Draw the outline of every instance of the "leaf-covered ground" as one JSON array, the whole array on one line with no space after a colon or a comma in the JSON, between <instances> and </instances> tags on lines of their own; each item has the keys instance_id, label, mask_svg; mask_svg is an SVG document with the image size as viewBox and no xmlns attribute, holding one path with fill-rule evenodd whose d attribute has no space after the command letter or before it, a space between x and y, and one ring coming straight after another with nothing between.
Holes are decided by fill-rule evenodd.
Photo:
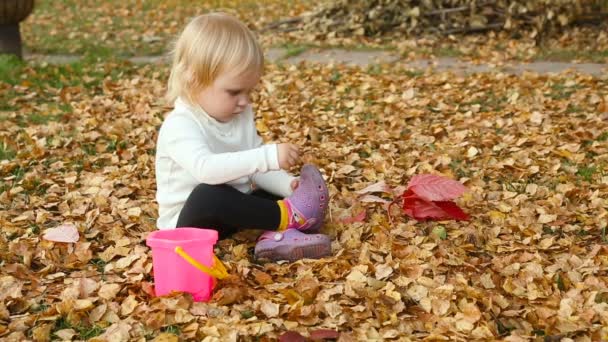
<instances>
[{"instance_id":1,"label":"leaf-covered ground","mask_svg":"<svg viewBox=\"0 0 608 342\"><path fill-rule=\"evenodd\" d=\"M608 80L573 74L551 76L486 74L458 77L447 73L423 74L392 65L366 69L307 64L290 67L270 64L255 97L261 135L268 141L296 142L305 150L306 159L319 165L327 177L332 200L324 231L333 238L333 257L289 263L257 263L252 257L254 232L220 242L216 251L233 277L221 284L211 303L194 303L187 294L160 299L152 296L152 259L144 237L155 228L154 146L157 130L166 111L161 99L168 70L156 66L138 67L122 62L84 62L65 66L25 65L15 63L4 76L1 86L0 139L0 337L7 340L92 339L111 341L161 339L270 340L290 330L306 336L325 328L341 332L341 340L487 340L503 338L510 341L536 339L590 341L608 339L608 240L606 229L608 202ZM381 204L363 202L356 191L383 180L391 187L405 185L412 176L423 173L441 174L461 181L471 190L457 202L472 218L470 222L416 222L392 210L392 222ZM77 244L54 243L40 239L44 230L73 222L82 236ZM389 200L391 194L374 193Z\"/></svg>"},{"instance_id":2,"label":"leaf-covered ground","mask_svg":"<svg viewBox=\"0 0 608 342\"><path fill-rule=\"evenodd\" d=\"M307 1L104 1L42 1L22 27L26 46L34 52L88 54L81 62L60 66L20 63L0 56L0 339L19 341L26 339L171 340L272 340L290 330L310 337L329 336L328 329L341 332L340 340L557 340L595 341L608 339L608 190L608 79L572 74L550 76L486 74L459 77L448 73L422 73L395 66L377 65L364 69L308 64L291 67L270 64L255 97L259 131L267 141L296 142L306 152L305 159L319 165L328 179L332 200L324 231L333 238L333 256L322 260L278 264L257 262L251 257L256 231L219 242L216 251L233 276L220 285L211 303L193 303L188 295L154 298L150 250L145 245L145 235L155 229L154 143L159 125L168 109L162 101L167 74L166 66L135 66L110 57L164 53L186 18L211 8L224 8L258 30L278 19L300 15L316 5ZM587 27L568 30L538 47L533 40L494 34L463 37L407 39L323 38L299 32L264 31L260 36L266 47L282 43L298 52L312 44L394 48L411 58L427 54L456 56L493 63L514 59L544 58L606 62L608 37L603 29ZM381 203L367 202L357 191L382 181L392 188L405 185L414 174L435 173L461 181L471 190L457 202L472 218L470 222L417 222L402 215L395 205L390 217ZM77 225L81 238L77 244L54 243L41 239L45 230L69 223ZM391 200L392 194L375 192L378 197Z\"/></svg>"},{"instance_id":3,"label":"leaf-covered ground","mask_svg":"<svg viewBox=\"0 0 608 342\"><path fill-rule=\"evenodd\" d=\"M98 1L94 0L41 0L36 2L36 7L32 14L22 25L26 46L33 51L45 53L76 53L119 54L124 56L161 54L166 52L175 37L191 17L210 11L223 11L234 15L255 29L262 28L265 24L285 17L296 16L311 7L310 0L287 1L267 0L247 0L243 1L231 0L194 1L188 0L125 0Z\"/></svg>"},{"instance_id":4,"label":"leaf-covered ground","mask_svg":"<svg viewBox=\"0 0 608 342\"><path fill-rule=\"evenodd\" d=\"M98 56L119 55L123 56L164 54L169 50L173 39L190 17L210 11L221 10L237 16L258 33L265 47L286 46L294 55L314 46L327 47L343 46L360 49L383 49L398 50L404 57L416 58L434 56L447 56L473 60L481 59L495 63L513 60L532 60L585 61L608 63L608 23L570 28L546 37L540 43L527 32L511 34L493 32L469 36L429 36L404 38L401 33L377 37L343 36L299 30L291 31L282 26L274 29L265 29L278 21L314 13L316 6L322 3L308 0L297 0L281 1L274 0L252 1L219 0L205 1L173 0L169 1L151 0L111 0L102 2L91 0L39 0L33 13L22 25L25 44L28 50L36 53L59 54L94 54Z\"/></svg>"}]
</instances>

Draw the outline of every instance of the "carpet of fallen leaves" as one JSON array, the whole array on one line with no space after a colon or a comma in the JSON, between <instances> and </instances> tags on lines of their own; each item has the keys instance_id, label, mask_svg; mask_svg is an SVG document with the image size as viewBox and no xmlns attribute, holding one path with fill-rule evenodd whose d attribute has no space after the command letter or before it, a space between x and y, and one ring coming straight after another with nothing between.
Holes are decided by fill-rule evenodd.
<instances>
[{"instance_id":1,"label":"carpet of fallen leaves","mask_svg":"<svg viewBox=\"0 0 608 342\"><path fill-rule=\"evenodd\" d=\"M415 58L438 56L449 56L495 63L516 60L530 61L535 59L608 63L608 22L598 25L584 25L568 28L550 35L539 42L537 37L529 32L508 33L504 32L493 32L464 36L457 35L441 36L405 37L400 33L376 37L334 35L316 31L288 30L280 26L274 29L266 29L273 23L312 14L320 3L308 0L286 1L269 0L247 1L224 0L204 1L174 0L167 1L115 0L101 2L92 0L68 0L62 1L42 0L37 2L34 12L22 25L25 44L28 49L40 53L78 54L95 53L104 55L148 55L163 54L170 50L172 40L192 16L211 11L222 11L235 15L258 33L265 47L343 46L387 49L399 51L404 57Z\"/></svg>"},{"instance_id":2,"label":"carpet of fallen leaves","mask_svg":"<svg viewBox=\"0 0 608 342\"><path fill-rule=\"evenodd\" d=\"M527 32L522 32L516 35L505 32L490 32L477 34L440 36L432 35L405 37L401 33L389 34L377 37L353 36L336 36L312 30L306 31L271 32L262 35L262 41L268 46L285 44L317 46L342 46L369 49L385 49L397 51L405 58L414 59L440 57L454 57L480 63L502 63L512 61L527 61L542 60L582 62L608 63L608 21L600 25L590 26L571 27L547 36L540 41Z\"/></svg>"},{"instance_id":3,"label":"carpet of fallen leaves","mask_svg":"<svg viewBox=\"0 0 608 342\"><path fill-rule=\"evenodd\" d=\"M125 1L67 0L63 1L41 0L36 2L36 7L31 16L22 24L25 43L27 47L39 52L54 53L85 53L104 49L124 55L161 54L169 50L172 41L191 17L211 11L221 11L229 13L244 21L253 29L260 29L268 23L286 17L297 16L312 6L310 0L287 1L267 0L224 0L202 1L178 0L129 0Z\"/></svg>"},{"instance_id":4,"label":"carpet of fallen leaves","mask_svg":"<svg viewBox=\"0 0 608 342\"><path fill-rule=\"evenodd\" d=\"M17 109L2 112L0 123L1 175L0 212L0 338L8 340L87 339L114 341L195 339L204 340L271 340L288 331L322 337L325 328L341 332L340 340L504 340L595 341L608 339L608 260L608 80L568 73L551 76L484 74L459 77L448 73L419 73L394 65L363 69L332 65L269 66L255 97L259 131L267 141L291 141L303 147L306 160L318 164L328 180L332 200L324 231L333 238L333 257L289 263L258 263L252 259L253 233L218 242L216 251L232 276L220 284L211 303L194 303L189 295L154 298L151 255L144 236L155 229L154 145L158 128L168 108L161 103L167 68L106 64L94 64L81 71L88 86L58 86L35 84L36 68L26 68L8 105ZM381 204L362 201L357 191L381 181L394 188L420 173L438 174L458 180L470 189L457 203L472 217L469 222L416 222L392 209L392 222ZM46 229L73 222L82 235L76 244L53 243L40 238ZM86 75L108 74L122 68L131 71L98 79ZM53 116L47 120L26 120L34 114ZM57 104L72 107L58 114ZM390 193L373 193L390 201Z\"/></svg>"}]
</instances>

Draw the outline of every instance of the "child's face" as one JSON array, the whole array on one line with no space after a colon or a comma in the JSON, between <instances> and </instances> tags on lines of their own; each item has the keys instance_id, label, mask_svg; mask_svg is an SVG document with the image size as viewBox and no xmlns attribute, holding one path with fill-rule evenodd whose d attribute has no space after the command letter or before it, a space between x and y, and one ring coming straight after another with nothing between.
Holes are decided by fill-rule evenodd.
<instances>
[{"instance_id":1,"label":"child's face","mask_svg":"<svg viewBox=\"0 0 608 342\"><path fill-rule=\"evenodd\" d=\"M198 104L212 117L221 122L228 122L238 115L243 112L249 103L249 95L260 79L260 73L256 70L238 74L234 72L226 72L222 74L210 85L201 90L196 97Z\"/></svg>"}]
</instances>

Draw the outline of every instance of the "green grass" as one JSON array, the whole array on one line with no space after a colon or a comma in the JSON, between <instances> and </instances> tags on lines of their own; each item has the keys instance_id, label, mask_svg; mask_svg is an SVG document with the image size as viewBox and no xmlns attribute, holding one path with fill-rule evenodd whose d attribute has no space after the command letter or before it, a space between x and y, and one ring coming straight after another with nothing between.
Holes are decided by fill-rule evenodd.
<instances>
[{"instance_id":1,"label":"green grass","mask_svg":"<svg viewBox=\"0 0 608 342\"><path fill-rule=\"evenodd\" d=\"M178 336L181 334L181 330L179 326L175 325L170 325L166 327L162 329L160 329L164 332L170 333Z\"/></svg>"},{"instance_id":2,"label":"green grass","mask_svg":"<svg viewBox=\"0 0 608 342\"><path fill-rule=\"evenodd\" d=\"M249 310L243 310L245 311L241 311L241 317L244 319L248 319L254 316L256 314L253 311Z\"/></svg>"},{"instance_id":3,"label":"green grass","mask_svg":"<svg viewBox=\"0 0 608 342\"><path fill-rule=\"evenodd\" d=\"M77 329L78 333L79 332L80 336L83 340L87 340L100 335L106 330L101 327L96 325L95 325L91 327L82 327L81 329Z\"/></svg>"},{"instance_id":4,"label":"green grass","mask_svg":"<svg viewBox=\"0 0 608 342\"><path fill-rule=\"evenodd\" d=\"M565 291L566 289L566 287L563 278L562 278L560 273L558 273L555 281L559 290L561 291Z\"/></svg>"},{"instance_id":5,"label":"green grass","mask_svg":"<svg viewBox=\"0 0 608 342\"><path fill-rule=\"evenodd\" d=\"M497 331L501 337L509 335L511 331L516 329L515 327L510 325L506 325L499 320L497 319L496 321L496 325Z\"/></svg>"},{"instance_id":6,"label":"green grass","mask_svg":"<svg viewBox=\"0 0 608 342\"><path fill-rule=\"evenodd\" d=\"M125 61L116 60L103 55L95 55L91 54L73 63L59 65L31 62L25 63L8 56L0 56L0 120L7 121L20 127L29 127L47 124L54 121L70 120L73 109L70 103L77 102L86 96L93 96L104 93L103 82L108 79L115 80L129 77L140 72L141 67ZM6 176L15 176L10 181L0 182L0 193L8 191L21 181L31 165L36 160L29 163L16 163L8 172ZM20 157L18 151L22 141L20 132L16 137L16 144L6 138L0 141L0 160L13 161ZM34 180L25 186L26 193L44 193L45 187L40 180ZM99 152L93 143L83 147L83 155L95 155ZM109 149L120 149L126 146L126 142L118 141L111 143ZM72 166L77 171L81 171L85 166L82 160L76 160ZM61 140L62 132L57 136L49 136L46 145L52 147L55 139ZM92 327L92 331L82 332L86 335L95 334L97 329ZM103 160L93 163L90 167L99 167ZM63 98L62 90L67 90L68 96ZM97 268L103 268L103 264L97 264Z\"/></svg>"},{"instance_id":7,"label":"green grass","mask_svg":"<svg viewBox=\"0 0 608 342\"><path fill-rule=\"evenodd\" d=\"M12 55L0 55L0 81L13 85L17 84L18 80L17 77L20 73L22 69L26 64L20 60L16 57Z\"/></svg>"},{"instance_id":8,"label":"green grass","mask_svg":"<svg viewBox=\"0 0 608 342\"><path fill-rule=\"evenodd\" d=\"M36 224L30 224L30 229L32 233L33 234L38 235L40 232L40 226L39 226Z\"/></svg>"},{"instance_id":9,"label":"green grass","mask_svg":"<svg viewBox=\"0 0 608 342\"><path fill-rule=\"evenodd\" d=\"M78 337L83 340L87 340L100 335L106 330L100 326L94 325L91 326L80 324L76 326L73 325L63 316L55 321L55 326L53 332L64 329L74 329L78 333Z\"/></svg>"},{"instance_id":10,"label":"green grass","mask_svg":"<svg viewBox=\"0 0 608 342\"><path fill-rule=\"evenodd\" d=\"M311 46L309 45L288 44L287 44L281 47L286 50L285 54L282 58L288 58L297 56L305 52L311 48Z\"/></svg>"},{"instance_id":11,"label":"green grass","mask_svg":"<svg viewBox=\"0 0 608 342\"><path fill-rule=\"evenodd\" d=\"M403 73L404 74L411 78L417 78L424 75L424 71L420 70L412 69L408 69L410 70L404 70Z\"/></svg>"},{"instance_id":12,"label":"green grass","mask_svg":"<svg viewBox=\"0 0 608 342\"><path fill-rule=\"evenodd\" d=\"M463 103L464 106L479 105L480 107L480 111L482 112L495 111L499 111L503 109L507 99L505 96L498 96L493 93L486 93L485 96L476 98L471 101Z\"/></svg>"},{"instance_id":13,"label":"green grass","mask_svg":"<svg viewBox=\"0 0 608 342\"><path fill-rule=\"evenodd\" d=\"M26 173L29 169L29 166L18 165L8 172L9 173L4 176L15 177L9 181L4 181L0 182L0 195L4 192L9 190L21 181L24 177ZM16 152L8 152L12 154L12 158L9 154L9 158L6 159L12 160L16 156ZM1 157L0 160L4 160ZM2 147L1 143L0 147ZM1 148L0 151L1 153Z\"/></svg>"},{"instance_id":14,"label":"green grass","mask_svg":"<svg viewBox=\"0 0 608 342\"><path fill-rule=\"evenodd\" d=\"M59 121L62 116L63 115L58 115L39 113L33 113L29 115L28 114L25 118L25 122L21 125L25 126L28 122L29 124L38 125L45 124L52 121Z\"/></svg>"},{"instance_id":15,"label":"green grass","mask_svg":"<svg viewBox=\"0 0 608 342\"><path fill-rule=\"evenodd\" d=\"M438 48L433 50L433 54L434 54L439 57L450 57L455 58L460 57L464 55L462 52L455 48L449 47L441 47L443 48Z\"/></svg>"},{"instance_id":16,"label":"green grass","mask_svg":"<svg viewBox=\"0 0 608 342\"><path fill-rule=\"evenodd\" d=\"M514 180L511 178L502 178L500 182L504 185L504 189L511 192L515 192L523 195L528 184L527 182L518 182Z\"/></svg>"},{"instance_id":17,"label":"green grass","mask_svg":"<svg viewBox=\"0 0 608 342\"><path fill-rule=\"evenodd\" d=\"M595 303L599 303L597 304L603 303L607 303L608 305L608 292L604 291L600 291L602 292L597 293L595 299Z\"/></svg>"},{"instance_id":18,"label":"green grass","mask_svg":"<svg viewBox=\"0 0 608 342\"><path fill-rule=\"evenodd\" d=\"M105 271L105 267L107 263L104 260L97 258L89 260L91 261L88 262L96 267L98 272L103 274Z\"/></svg>"},{"instance_id":19,"label":"green grass","mask_svg":"<svg viewBox=\"0 0 608 342\"><path fill-rule=\"evenodd\" d=\"M588 182L592 182L593 176L597 171L597 168L594 166L584 166L579 168L576 174L583 179Z\"/></svg>"},{"instance_id":20,"label":"green grass","mask_svg":"<svg viewBox=\"0 0 608 342\"><path fill-rule=\"evenodd\" d=\"M110 140L109 139L108 145L106 149L106 152L113 152L119 150L123 150L127 148L127 143L126 141Z\"/></svg>"},{"instance_id":21,"label":"green grass","mask_svg":"<svg viewBox=\"0 0 608 342\"><path fill-rule=\"evenodd\" d=\"M106 56L129 57L137 54L154 55L162 53L165 49L165 44L170 38L168 34L162 35L160 41L145 41L143 37L147 14L157 11L159 2L153 7L146 3L141 10L136 9L136 4L131 1L99 4L95 4L90 1L68 0L58 1L42 0L37 2L33 15L35 20L36 16L55 18L65 18L68 23L57 23L55 19L49 22L45 20L37 21L30 25L28 20L24 24L24 44L27 49L35 53L50 54L78 54L96 56ZM132 14L127 16L114 15L109 9L113 7L120 13L119 9L130 7L125 3L131 3ZM99 7L99 12L93 9Z\"/></svg>"},{"instance_id":22,"label":"green grass","mask_svg":"<svg viewBox=\"0 0 608 342\"><path fill-rule=\"evenodd\" d=\"M459 159L455 159L450 162L449 166L454 174L459 178L463 178L468 177L471 175L471 171L469 171L466 167L466 163Z\"/></svg>"},{"instance_id":23,"label":"green grass","mask_svg":"<svg viewBox=\"0 0 608 342\"><path fill-rule=\"evenodd\" d=\"M578 106L575 104L569 103L567 108L566 110L566 114L580 113L584 110L579 106Z\"/></svg>"},{"instance_id":24,"label":"green grass","mask_svg":"<svg viewBox=\"0 0 608 342\"><path fill-rule=\"evenodd\" d=\"M536 329L532 331L534 332L533 333L537 336L545 336L546 334L546 332L544 330L540 329Z\"/></svg>"},{"instance_id":25,"label":"green grass","mask_svg":"<svg viewBox=\"0 0 608 342\"><path fill-rule=\"evenodd\" d=\"M447 232L445 227L440 225L441 226L438 226L434 227L431 233L433 235L441 239L442 240L446 240L447 238Z\"/></svg>"},{"instance_id":26,"label":"green grass","mask_svg":"<svg viewBox=\"0 0 608 342\"><path fill-rule=\"evenodd\" d=\"M179 0L119 0L100 1L96 0L37 0L33 14L21 25L25 48L35 53L52 54L89 54L98 55L104 51L111 51L114 56L127 57L138 55L158 55L167 52L172 41L190 19L199 14L220 10L235 15L251 26L262 25L297 14L293 14L294 1L220 0L203 1ZM296 4L304 10L314 7L311 0L298 0ZM277 32L270 32L272 36Z\"/></svg>"},{"instance_id":27,"label":"green grass","mask_svg":"<svg viewBox=\"0 0 608 342\"><path fill-rule=\"evenodd\" d=\"M35 313L40 313L45 311L52 306L49 305L44 303L41 303L32 308L31 311Z\"/></svg>"},{"instance_id":28,"label":"green grass","mask_svg":"<svg viewBox=\"0 0 608 342\"><path fill-rule=\"evenodd\" d=\"M6 145L5 143L1 142L0 143L0 160L11 160L16 156L16 152Z\"/></svg>"},{"instance_id":29,"label":"green grass","mask_svg":"<svg viewBox=\"0 0 608 342\"><path fill-rule=\"evenodd\" d=\"M95 144L91 143L81 143L81 148L87 155L92 156L94 156L98 153L97 152Z\"/></svg>"},{"instance_id":30,"label":"green grass","mask_svg":"<svg viewBox=\"0 0 608 342\"><path fill-rule=\"evenodd\" d=\"M374 64L370 64L367 68L367 72L371 75L380 75L382 72L382 68L379 64L373 63Z\"/></svg>"},{"instance_id":31,"label":"green grass","mask_svg":"<svg viewBox=\"0 0 608 342\"><path fill-rule=\"evenodd\" d=\"M339 82L342 77L342 74L337 70L333 70L332 75L331 73L330 80L329 78L330 83L335 84Z\"/></svg>"},{"instance_id":32,"label":"green grass","mask_svg":"<svg viewBox=\"0 0 608 342\"><path fill-rule=\"evenodd\" d=\"M53 65L45 63L27 63L21 62L12 57L0 55L0 112L10 112L17 111L24 106L18 106L15 100L36 93L32 98L28 98L27 108L32 108L31 112L19 113L11 119L8 114L0 113L0 121L13 120L20 126L24 127L32 124L38 125L61 120L66 114L70 114L73 110L69 102L76 100L81 94L88 93L92 95L103 93L103 83L107 76L112 80L117 80L135 73L140 67L129 62L108 58L103 55L90 55L72 63L59 65ZM70 99L64 101L58 96L60 91L68 87L73 88Z\"/></svg>"},{"instance_id":33,"label":"green grass","mask_svg":"<svg viewBox=\"0 0 608 342\"><path fill-rule=\"evenodd\" d=\"M551 92L546 95L555 100L560 100L569 99L577 90L583 87L579 85L567 86L563 83L558 82L550 85Z\"/></svg>"},{"instance_id":34,"label":"green grass","mask_svg":"<svg viewBox=\"0 0 608 342\"><path fill-rule=\"evenodd\" d=\"M13 182L17 183L18 181L22 180L28 170L26 167L19 166L10 171L10 175L15 177L13 180Z\"/></svg>"}]
</instances>

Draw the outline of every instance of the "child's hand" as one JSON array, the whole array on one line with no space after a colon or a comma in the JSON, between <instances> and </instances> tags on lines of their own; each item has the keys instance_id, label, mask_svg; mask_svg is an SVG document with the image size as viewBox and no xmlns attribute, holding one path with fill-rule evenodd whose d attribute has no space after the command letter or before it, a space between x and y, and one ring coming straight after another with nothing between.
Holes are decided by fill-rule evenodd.
<instances>
[{"instance_id":1,"label":"child's hand","mask_svg":"<svg viewBox=\"0 0 608 342\"><path fill-rule=\"evenodd\" d=\"M296 179L292 180L291 184L290 184L292 191L295 191L299 185L299 179Z\"/></svg>"},{"instance_id":2,"label":"child's hand","mask_svg":"<svg viewBox=\"0 0 608 342\"><path fill-rule=\"evenodd\" d=\"M296 145L287 143L283 143L278 145L278 157L279 165L281 169L287 170L299 162L299 150Z\"/></svg>"}]
</instances>

